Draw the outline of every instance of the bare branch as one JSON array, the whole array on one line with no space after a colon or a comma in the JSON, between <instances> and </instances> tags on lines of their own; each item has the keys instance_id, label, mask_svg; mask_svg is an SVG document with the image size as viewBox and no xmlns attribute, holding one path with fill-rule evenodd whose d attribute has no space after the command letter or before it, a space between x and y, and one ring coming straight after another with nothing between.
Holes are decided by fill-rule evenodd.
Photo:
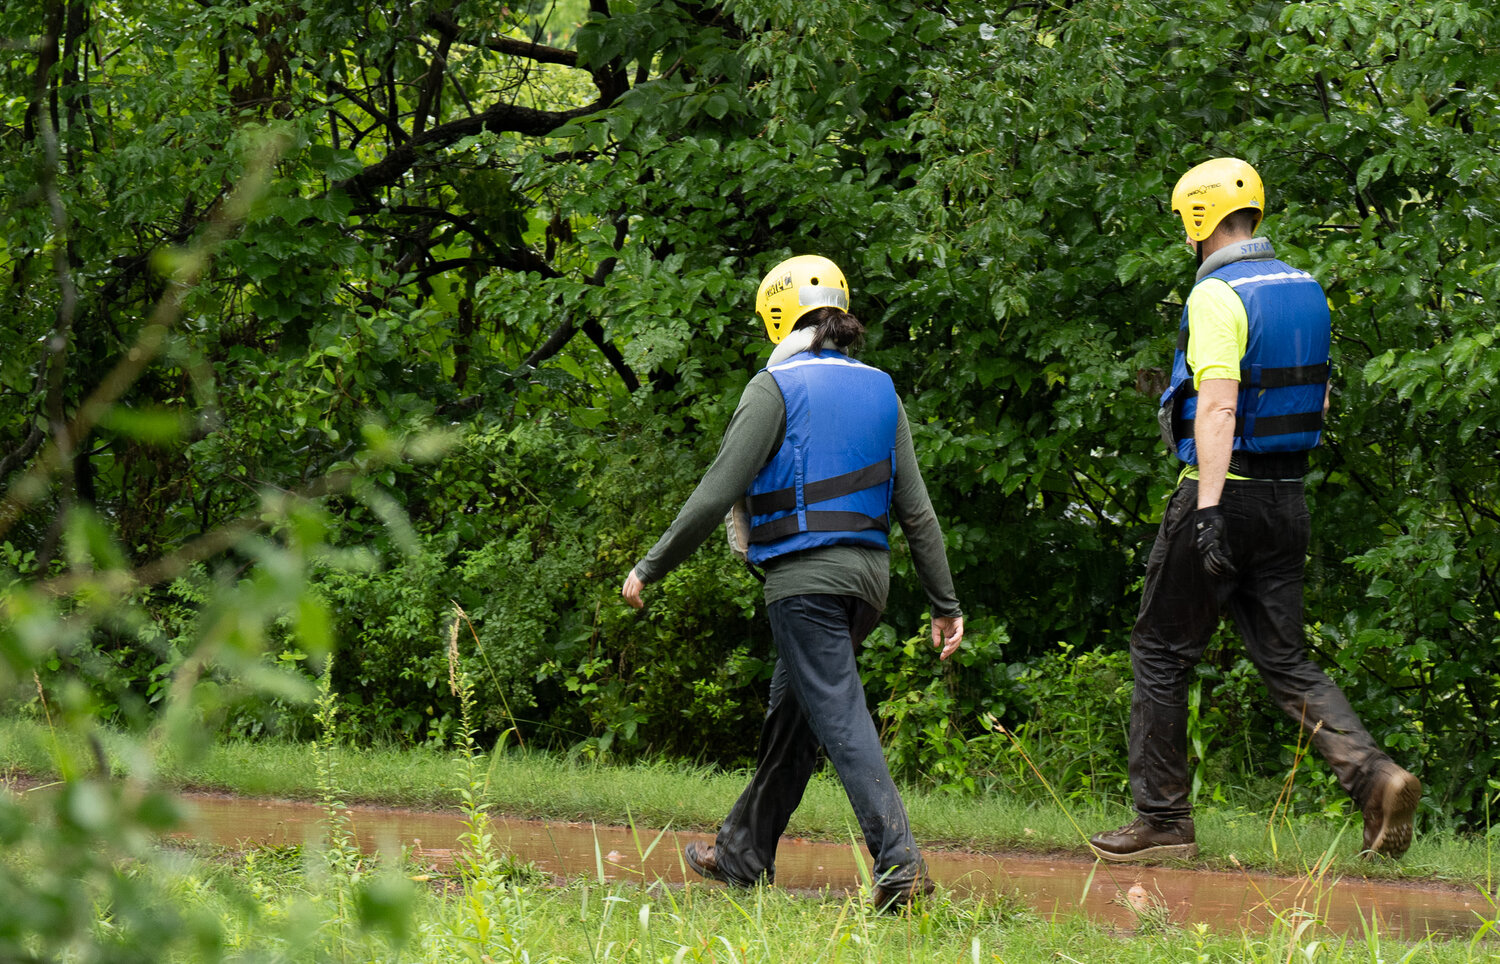
<instances>
[{"instance_id":1,"label":"bare branch","mask_svg":"<svg viewBox=\"0 0 1500 964\"><path fill-rule=\"evenodd\" d=\"M0 460L0 481L4 480L9 474L27 461L37 450L46 438L46 434L39 425L34 424L29 434L19 447Z\"/></svg>"},{"instance_id":2,"label":"bare branch","mask_svg":"<svg viewBox=\"0 0 1500 964\"><path fill-rule=\"evenodd\" d=\"M484 132L510 132L539 137L549 134L570 121L600 111L609 105L602 99L587 106L565 111L544 111L507 104L497 105L475 116L451 121L414 136L395 148L383 159L365 168L362 172L335 184L353 196L373 200L378 189L391 186L420 162L424 151L449 146L465 137Z\"/></svg>"},{"instance_id":3,"label":"bare branch","mask_svg":"<svg viewBox=\"0 0 1500 964\"><path fill-rule=\"evenodd\" d=\"M562 350L577 331L577 326L570 314L566 316L561 324L550 334L546 340L532 351L513 374L520 374L526 370L536 367Z\"/></svg>"},{"instance_id":4,"label":"bare branch","mask_svg":"<svg viewBox=\"0 0 1500 964\"><path fill-rule=\"evenodd\" d=\"M438 13L429 17L427 23L445 40L474 46L541 63L548 63L577 68L577 52L505 37L495 37L479 40L470 40L462 37L457 23L446 13Z\"/></svg>"}]
</instances>

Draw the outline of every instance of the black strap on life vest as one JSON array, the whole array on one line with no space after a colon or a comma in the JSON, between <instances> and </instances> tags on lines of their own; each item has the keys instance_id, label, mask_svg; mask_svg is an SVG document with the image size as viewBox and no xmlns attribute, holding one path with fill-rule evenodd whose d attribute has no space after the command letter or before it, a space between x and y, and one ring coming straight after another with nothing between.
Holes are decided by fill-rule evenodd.
<instances>
[{"instance_id":1,"label":"black strap on life vest","mask_svg":"<svg viewBox=\"0 0 1500 964\"><path fill-rule=\"evenodd\" d=\"M1324 383L1328 380L1331 370L1331 363L1324 362L1318 364L1269 368L1257 366L1245 366L1240 369L1240 384L1245 387L1276 388ZM1186 351L1188 335L1187 329L1180 329L1177 349L1180 353ZM1185 389L1183 398L1196 394L1196 389Z\"/></svg>"},{"instance_id":2,"label":"black strap on life vest","mask_svg":"<svg viewBox=\"0 0 1500 964\"><path fill-rule=\"evenodd\" d=\"M1327 383L1331 369L1329 362L1308 365L1267 368L1259 366L1246 366L1241 369L1240 385L1244 388L1270 389ZM1236 437L1262 437L1322 430L1324 422L1322 408L1314 412L1298 413L1260 418L1240 411L1236 416L1235 433ZM1174 415L1173 428L1177 440L1193 437L1193 419L1182 419ZM1199 394L1196 389L1185 386L1180 397L1184 401ZM1177 411L1181 411L1182 403L1178 402Z\"/></svg>"},{"instance_id":3,"label":"black strap on life vest","mask_svg":"<svg viewBox=\"0 0 1500 964\"><path fill-rule=\"evenodd\" d=\"M1232 453L1228 470L1231 474L1249 479L1276 480L1301 479L1310 469L1310 453L1306 451L1262 453L1238 451Z\"/></svg>"},{"instance_id":4,"label":"black strap on life vest","mask_svg":"<svg viewBox=\"0 0 1500 964\"><path fill-rule=\"evenodd\" d=\"M1326 362L1312 365L1263 368L1256 366L1241 368L1241 385L1268 389L1326 383L1330 372L1330 364Z\"/></svg>"},{"instance_id":5,"label":"black strap on life vest","mask_svg":"<svg viewBox=\"0 0 1500 964\"><path fill-rule=\"evenodd\" d=\"M888 457L862 468L830 478L804 484L804 504L810 505L849 495L888 481L892 475L891 459ZM748 495L746 499L747 509L751 515L767 515L782 511L788 511L796 508L796 497L795 486L758 494Z\"/></svg>"},{"instance_id":6,"label":"black strap on life vest","mask_svg":"<svg viewBox=\"0 0 1500 964\"><path fill-rule=\"evenodd\" d=\"M1234 433L1236 437L1266 437L1276 435L1320 431L1324 424L1323 412L1319 410L1314 412L1288 414L1254 419L1252 424L1244 415L1236 415ZM1179 440L1194 437L1194 419L1174 418L1173 425L1175 437ZM1250 424L1250 431L1246 431L1246 424Z\"/></svg>"},{"instance_id":7,"label":"black strap on life vest","mask_svg":"<svg viewBox=\"0 0 1500 964\"><path fill-rule=\"evenodd\" d=\"M805 512L807 523L807 531L847 531L851 532L875 529L887 531L889 526L889 514L875 518L853 511L822 511L810 510ZM767 543L796 534L801 531L796 513L753 526L750 532L750 543Z\"/></svg>"}]
</instances>

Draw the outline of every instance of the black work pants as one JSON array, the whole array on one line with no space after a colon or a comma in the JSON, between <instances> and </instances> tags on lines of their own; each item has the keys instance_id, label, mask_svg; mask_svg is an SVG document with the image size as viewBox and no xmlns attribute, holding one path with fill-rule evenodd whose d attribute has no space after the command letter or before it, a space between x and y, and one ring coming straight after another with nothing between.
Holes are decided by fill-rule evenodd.
<instances>
[{"instance_id":1,"label":"black work pants","mask_svg":"<svg viewBox=\"0 0 1500 964\"><path fill-rule=\"evenodd\" d=\"M1370 781L1390 758L1376 746L1338 687L1306 655L1303 618L1303 576L1311 523L1301 481L1227 481L1219 504L1226 521L1228 545L1237 576L1217 578L1203 570L1191 520L1197 504L1197 482L1189 479L1173 493L1150 555L1140 612L1132 634L1131 649L1135 680L1129 734L1129 778L1136 809L1151 825L1164 830L1190 813L1187 755L1187 698L1195 667L1227 608L1251 658L1280 709L1299 723L1357 805L1364 806Z\"/></svg>"},{"instance_id":2,"label":"black work pants","mask_svg":"<svg viewBox=\"0 0 1500 964\"><path fill-rule=\"evenodd\" d=\"M925 873L902 802L890 775L865 698L856 663L856 649L877 623L880 612L859 598L839 595L807 595L778 600L768 607L778 657L772 679L769 710L763 724L755 774L723 823L716 840L717 867L735 881L751 883L764 874L773 875L776 846L813 773L819 746L823 748L843 784L874 861L875 881L892 890L904 890Z\"/></svg>"}]
</instances>

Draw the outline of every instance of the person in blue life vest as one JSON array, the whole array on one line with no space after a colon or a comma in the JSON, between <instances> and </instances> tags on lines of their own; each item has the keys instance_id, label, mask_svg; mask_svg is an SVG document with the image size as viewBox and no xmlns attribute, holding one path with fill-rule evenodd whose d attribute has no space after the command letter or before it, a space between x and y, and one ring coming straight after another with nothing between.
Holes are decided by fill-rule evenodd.
<instances>
[{"instance_id":1,"label":"person in blue life vest","mask_svg":"<svg viewBox=\"0 0 1500 964\"><path fill-rule=\"evenodd\" d=\"M900 522L932 610L932 643L946 660L962 643L964 629L939 526L920 473L904 411L889 374L851 358L865 330L849 309L849 289L841 270L825 257L805 255L786 260L767 273L757 292L757 310L775 347L768 363L745 388L713 462L669 528L626 578L621 593L627 604L640 609L642 587L660 579L696 549L735 507L742 515L748 560L764 571L764 594L777 655L753 778L727 816L712 845L693 843L684 848L687 865L706 879L742 886L773 882L777 843L807 786L821 746L842 782L874 861L872 903L881 910L901 908L933 887L911 832L906 811L886 763L858 673L855 654L885 607L889 580L889 521Z\"/></svg>"},{"instance_id":2,"label":"person in blue life vest","mask_svg":"<svg viewBox=\"0 0 1500 964\"><path fill-rule=\"evenodd\" d=\"M1277 259L1271 242L1255 235L1264 212L1264 188L1256 171L1243 160L1219 157L1183 174L1171 196L1198 259L1197 276L1183 311L1169 387L1163 395L1160 416L1164 440L1183 467L1149 557L1140 610L1130 639L1134 679L1129 738L1129 781L1138 817L1124 827L1089 838L1095 855L1110 862L1196 856L1187 755L1187 698L1195 667L1226 609L1274 700L1304 731L1363 813L1363 852L1397 858L1411 845L1413 818L1422 784L1376 745L1337 686L1306 656L1302 586L1311 526L1302 481L1321 434L1329 397L1331 322L1326 294L1312 276Z\"/></svg>"}]
</instances>

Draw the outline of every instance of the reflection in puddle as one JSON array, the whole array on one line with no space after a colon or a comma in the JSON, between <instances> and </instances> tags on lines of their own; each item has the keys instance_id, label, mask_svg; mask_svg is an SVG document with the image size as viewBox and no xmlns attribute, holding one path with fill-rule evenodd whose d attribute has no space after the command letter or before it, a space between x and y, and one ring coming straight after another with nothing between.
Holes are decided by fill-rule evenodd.
<instances>
[{"instance_id":1,"label":"reflection in puddle","mask_svg":"<svg viewBox=\"0 0 1500 964\"><path fill-rule=\"evenodd\" d=\"M1219 931L1266 928L1277 918L1316 917L1334 931L1358 934L1373 920L1385 936L1418 939L1429 934L1455 936L1471 934L1498 913L1479 891L1348 879L1318 884L1304 879L1162 867L1118 867L1072 856L1049 857L924 851L933 878L958 895L1017 894L1045 917L1082 912L1108 926L1133 927L1136 919L1129 905L1160 902L1177 926L1203 922ZM682 864L681 847L693 840L712 841L703 833L658 832L572 823L548 823L495 817L490 825L497 848L554 875L618 880L680 882L699 879ZM193 812L188 833L202 840L228 846L244 844L303 844L317 839L322 810L315 804L186 793L183 798ZM464 828L459 814L350 807L350 826L365 849L406 846L439 863L450 857ZM778 850L776 885L795 890L841 892L855 886L859 876L853 847L784 838Z\"/></svg>"}]
</instances>

